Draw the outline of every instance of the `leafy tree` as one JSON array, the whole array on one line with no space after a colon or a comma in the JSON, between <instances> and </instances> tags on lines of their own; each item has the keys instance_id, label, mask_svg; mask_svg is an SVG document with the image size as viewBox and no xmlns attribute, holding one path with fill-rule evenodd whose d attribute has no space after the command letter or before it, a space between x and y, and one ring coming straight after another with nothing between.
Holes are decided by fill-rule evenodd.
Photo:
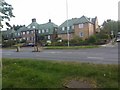
<instances>
[{"instance_id":1,"label":"leafy tree","mask_svg":"<svg viewBox=\"0 0 120 90\"><path fill-rule=\"evenodd\" d=\"M1 22L2 21L5 19L11 20L10 19L11 17L15 17L14 16L12 11L13 9L12 5L9 4L3 0L0 0L0 28L3 28L3 26Z\"/></svg>"},{"instance_id":2,"label":"leafy tree","mask_svg":"<svg viewBox=\"0 0 120 90\"><path fill-rule=\"evenodd\" d=\"M112 30L113 32L113 34L116 35L118 31L118 25L120 25L120 22L111 20L106 20L108 21L104 21L103 25L103 29L102 30L107 34L111 35Z\"/></svg>"}]
</instances>

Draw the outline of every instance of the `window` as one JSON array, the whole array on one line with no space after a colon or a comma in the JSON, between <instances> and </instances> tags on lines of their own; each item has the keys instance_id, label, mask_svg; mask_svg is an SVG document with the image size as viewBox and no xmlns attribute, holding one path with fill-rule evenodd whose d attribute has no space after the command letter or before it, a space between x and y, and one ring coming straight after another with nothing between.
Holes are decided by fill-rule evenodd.
<instances>
[{"instance_id":1,"label":"window","mask_svg":"<svg viewBox=\"0 0 120 90\"><path fill-rule=\"evenodd\" d=\"M23 35L25 35L25 32L23 32Z\"/></svg>"},{"instance_id":2,"label":"window","mask_svg":"<svg viewBox=\"0 0 120 90\"><path fill-rule=\"evenodd\" d=\"M73 24L72 29L74 29L74 25Z\"/></svg>"},{"instance_id":3,"label":"window","mask_svg":"<svg viewBox=\"0 0 120 90\"><path fill-rule=\"evenodd\" d=\"M67 30L70 30L70 27L68 25Z\"/></svg>"},{"instance_id":4,"label":"window","mask_svg":"<svg viewBox=\"0 0 120 90\"><path fill-rule=\"evenodd\" d=\"M45 32L43 28L42 33L44 33Z\"/></svg>"},{"instance_id":5,"label":"window","mask_svg":"<svg viewBox=\"0 0 120 90\"><path fill-rule=\"evenodd\" d=\"M39 30L38 33L41 33L41 30Z\"/></svg>"},{"instance_id":6,"label":"window","mask_svg":"<svg viewBox=\"0 0 120 90\"><path fill-rule=\"evenodd\" d=\"M79 28L83 28L83 24L79 24Z\"/></svg>"},{"instance_id":7,"label":"window","mask_svg":"<svg viewBox=\"0 0 120 90\"><path fill-rule=\"evenodd\" d=\"M30 37L30 40L32 40L32 37Z\"/></svg>"},{"instance_id":8,"label":"window","mask_svg":"<svg viewBox=\"0 0 120 90\"><path fill-rule=\"evenodd\" d=\"M27 27L30 28L30 26Z\"/></svg>"},{"instance_id":9,"label":"window","mask_svg":"<svg viewBox=\"0 0 120 90\"><path fill-rule=\"evenodd\" d=\"M47 30L46 28L46 32L49 32L48 28Z\"/></svg>"},{"instance_id":10,"label":"window","mask_svg":"<svg viewBox=\"0 0 120 90\"><path fill-rule=\"evenodd\" d=\"M20 33L17 33L18 36L20 36Z\"/></svg>"},{"instance_id":11,"label":"window","mask_svg":"<svg viewBox=\"0 0 120 90\"><path fill-rule=\"evenodd\" d=\"M29 31L27 31L27 34L29 34Z\"/></svg>"},{"instance_id":12,"label":"window","mask_svg":"<svg viewBox=\"0 0 120 90\"><path fill-rule=\"evenodd\" d=\"M29 40L29 37L27 37L27 40Z\"/></svg>"},{"instance_id":13,"label":"window","mask_svg":"<svg viewBox=\"0 0 120 90\"><path fill-rule=\"evenodd\" d=\"M35 28L35 26L32 26L32 28Z\"/></svg>"},{"instance_id":14,"label":"window","mask_svg":"<svg viewBox=\"0 0 120 90\"><path fill-rule=\"evenodd\" d=\"M48 39L50 39L50 35L48 35Z\"/></svg>"},{"instance_id":15,"label":"window","mask_svg":"<svg viewBox=\"0 0 120 90\"><path fill-rule=\"evenodd\" d=\"M83 32L80 32L80 37L83 37Z\"/></svg>"},{"instance_id":16,"label":"window","mask_svg":"<svg viewBox=\"0 0 120 90\"><path fill-rule=\"evenodd\" d=\"M66 30L65 29L65 27L62 27L62 31Z\"/></svg>"},{"instance_id":17,"label":"window","mask_svg":"<svg viewBox=\"0 0 120 90\"><path fill-rule=\"evenodd\" d=\"M27 38L23 37L24 40Z\"/></svg>"},{"instance_id":18,"label":"window","mask_svg":"<svg viewBox=\"0 0 120 90\"><path fill-rule=\"evenodd\" d=\"M33 34L33 31L30 32Z\"/></svg>"}]
</instances>

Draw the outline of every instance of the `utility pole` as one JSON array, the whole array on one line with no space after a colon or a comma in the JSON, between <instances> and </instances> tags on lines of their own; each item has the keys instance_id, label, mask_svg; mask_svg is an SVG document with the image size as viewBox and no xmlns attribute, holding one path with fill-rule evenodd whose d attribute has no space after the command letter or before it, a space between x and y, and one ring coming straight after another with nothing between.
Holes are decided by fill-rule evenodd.
<instances>
[{"instance_id":1,"label":"utility pole","mask_svg":"<svg viewBox=\"0 0 120 90\"><path fill-rule=\"evenodd\" d=\"M68 48L70 46L69 43L69 30L68 25L69 27L68 22L68 1L66 0L66 11L67 23L67 34L68 44Z\"/></svg>"}]
</instances>

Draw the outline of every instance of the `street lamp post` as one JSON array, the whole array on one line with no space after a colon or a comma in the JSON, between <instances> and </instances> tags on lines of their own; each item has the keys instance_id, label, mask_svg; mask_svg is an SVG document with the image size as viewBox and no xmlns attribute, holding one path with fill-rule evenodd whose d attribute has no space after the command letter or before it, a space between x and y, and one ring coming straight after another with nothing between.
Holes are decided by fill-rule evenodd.
<instances>
[{"instance_id":1,"label":"street lamp post","mask_svg":"<svg viewBox=\"0 0 120 90\"><path fill-rule=\"evenodd\" d=\"M69 30L68 25L69 27L68 22L68 1L66 0L66 10L67 22L67 34L68 44L67 42L69 48L70 45L69 44Z\"/></svg>"}]
</instances>

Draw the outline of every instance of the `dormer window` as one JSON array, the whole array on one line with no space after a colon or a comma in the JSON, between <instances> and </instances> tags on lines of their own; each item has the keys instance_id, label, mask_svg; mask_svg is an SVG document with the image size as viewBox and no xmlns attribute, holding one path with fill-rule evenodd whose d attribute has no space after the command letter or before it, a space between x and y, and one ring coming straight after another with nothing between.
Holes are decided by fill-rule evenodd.
<instances>
[{"instance_id":1,"label":"dormer window","mask_svg":"<svg viewBox=\"0 0 120 90\"><path fill-rule=\"evenodd\" d=\"M35 26L33 26L31 27L35 29Z\"/></svg>"},{"instance_id":2,"label":"dormer window","mask_svg":"<svg viewBox=\"0 0 120 90\"><path fill-rule=\"evenodd\" d=\"M79 24L79 28L83 28L84 24Z\"/></svg>"},{"instance_id":3,"label":"dormer window","mask_svg":"<svg viewBox=\"0 0 120 90\"><path fill-rule=\"evenodd\" d=\"M27 27L30 28L30 26Z\"/></svg>"}]
</instances>

